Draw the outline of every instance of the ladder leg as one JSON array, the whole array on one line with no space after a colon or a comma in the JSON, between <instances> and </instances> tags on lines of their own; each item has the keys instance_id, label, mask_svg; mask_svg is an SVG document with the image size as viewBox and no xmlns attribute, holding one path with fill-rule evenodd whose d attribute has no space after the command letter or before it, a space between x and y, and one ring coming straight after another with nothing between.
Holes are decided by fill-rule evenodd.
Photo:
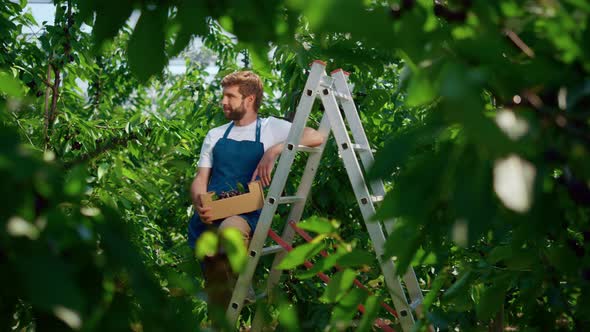
<instances>
[{"instance_id":1,"label":"ladder leg","mask_svg":"<svg viewBox=\"0 0 590 332\"><path fill-rule=\"evenodd\" d=\"M311 155L308 160L299 187L298 185L297 196L308 197L308 196L320 162L326 142L325 140L321 147L321 152ZM276 254L268 281L267 291L270 292L279 281L282 270L278 270L273 268L280 263L280 262L287 252L281 252ZM287 220L290 221L298 222L302 216L306 201L300 201L295 204L291 210ZM327 116L324 114L318 131L323 134L323 136L327 138L329 134L329 122ZM294 235L293 229L286 223L282 237L288 244L292 243Z\"/></svg>"},{"instance_id":2,"label":"ladder leg","mask_svg":"<svg viewBox=\"0 0 590 332\"><path fill-rule=\"evenodd\" d=\"M350 96L350 98L345 99L341 99L342 108L354 140L354 142L365 148L358 151L359 156L365 170L368 170L372 165L374 161L374 157L367 138L354 102L351 95L347 82L347 77L343 71L339 70L332 73L336 90L344 96ZM423 296L413 268L410 266L404 275L403 279L409 294L413 308L417 308L423 301ZM370 182L371 192L376 196L385 197L385 189L382 180L378 179ZM391 234L395 220L383 220L387 235Z\"/></svg>"},{"instance_id":3,"label":"ladder leg","mask_svg":"<svg viewBox=\"0 0 590 332\"><path fill-rule=\"evenodd\" d=\"M402 327L404 331L410 331L414 325L414 318L401 284L395 273L395 266L391 259L384 260L381 258L384 252L385 236L380 223L370 221L375 212L372 200L367 187L359 164L355 154L336 100L334 94L330 89L326 88L321 91L321 98L330 120L332 130L340 151L357 200L361 209L365 224L373 245L384 276L384 280L398 314Z\"/></svg>"},{"instance_id":4,"label":"ladder leg","mask_svg":"<svg viewBox=\"0 0 590 332\"><path fill-rule=\"evenodd\" d=\"M226 314L227 319L230 326L234 326L242 309L247 290L250 284L262 251L270 226L294 159L296 151L293 147L299 144L303 130L312 108L316 97L316 91L322 77L325 72L325 65L314 61L309 75L302 98L297 108L297 112L286 142L285 147L281 155L276 171L263 207L261 215L248 250L248 261L244 270L240 275L235 286Z\"/></svg>"},{"instance_id":5,"label":"ladder leg","mask_svg":"<svg viewBox=\"0 0 590 332\"><path fill-rule=\"evenodd\" d=\"M324 113L318 130L322 136L326 138L324 142L320 147L319 151L309 156L300 183L298 187L296 196L303 197L308 197L314 179L330 132L329 121ZM287 253L283 251L276 254L274 259L272 265L267 282L266 291L270 302L272 299L273 292L280 279L282 271L275 268ZM303 200L295 203L291 209L287 220L297 222L300 220L307 200ZM294 229L286 223L281 237L288 245L292 244L294 236ZM257 311L252 326L252 331L260 331L263 323L263 314Z\"/></svg>"},{"instance_id":6,"label":"ladder leg","mask_svg":"<svg viewBox=\"0 0 590 332\"><path fill-rule=\"evenodd\" d=\"M411 300L411 307L419 313L421 306L423 299L423 295L415 273L415 272L410 265L407 270L403 277L404 282L408 291L409 296ZM393 230L393 223L389 222L385 222L385 227L387 231L387 234L391 234Z\"/></svg>"}]
</instances>

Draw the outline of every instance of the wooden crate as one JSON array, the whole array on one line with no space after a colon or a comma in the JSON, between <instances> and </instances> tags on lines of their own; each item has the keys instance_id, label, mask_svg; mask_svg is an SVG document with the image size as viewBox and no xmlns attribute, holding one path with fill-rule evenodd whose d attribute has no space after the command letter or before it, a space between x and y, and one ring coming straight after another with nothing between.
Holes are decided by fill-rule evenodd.
<instances>
[{"instance_id":1,"label":"wooden crate","mask_svg":"<svg viewBox=\"0 0 590 332\"><path fill-rule=\"evenodd\" d=\"M255 181L248 183L249 192L228 198L213 200L214 192L209 192L201 195L201 201L204 207L211 207L212 220L224 219L228 217L254 211L262 208L264 203L264 194L260 181Z\"/></svg>"}]
</instances>

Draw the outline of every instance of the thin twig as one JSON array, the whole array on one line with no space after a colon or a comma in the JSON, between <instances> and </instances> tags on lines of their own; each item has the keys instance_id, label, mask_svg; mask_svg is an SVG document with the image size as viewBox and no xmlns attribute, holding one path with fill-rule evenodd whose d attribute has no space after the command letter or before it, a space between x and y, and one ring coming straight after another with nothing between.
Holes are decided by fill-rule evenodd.
<instances>
[{"instance_id":1,"label":"thin twig","mask_svg":"<svg viewBox=\"0 0 590 332\"><path fill-rule=\"evenodd\" d=\"M557 128L560 128L564 131L573 136L583 140L586 144L590 144L590 135L585 131L575 127L571 125L568 116L565 112L561 112L557 113L553 112L545 107L542 100L538 95L531 91L526 91L521 94L529 102L534 110L542 115L547 117L555 124Z\"/></svg>"},{"instance_id":2,"label":"thin twig","mask_svg":"<svg viewBox=\"0 0 590 332\"><path fill-rule=\"evenodd\" d=\"M57 114L57 102L59 98L60 94L59 88L61 80L61 72L59 68L55 67L53 67L54 71L54 83L52 89L52 99L50 111L49 128L50 130L56 118Z\"/></svg>"},{"instance_id":3,"label":"thin twig","mask_svg":"<svg viewBox=\"0 0 590 332\"><path fill-rule=\"evenodd\" d=\"M30 145L34 148L38 150L42 150L37 147L36 147L27 133L25 129L20 122L17 116L13 111L12 114L15 118L15 120L18 126L22 129L23 133L30 143Z\"/></svg>"},{"instance_id":4,"label":"thin twig","mask_svg":"<svg viewBox=\"0 0 590 332\"><path fill-rule=\"evenodd\" d=\"M534 51L525 43L520 38L515 32L509 29L506 28L502 30L506 36L524 53L531 58L535 57Z\"/></svg>"},{"instance_id":5,"label":"thin twig","mask_svg":"<svg viewBox=\"0 0 590 332\"><path fill-rule=\"evenodd\" d=\"M49 97L50 93L52 90L52 86L48 85L47 85L45 93L44 114L44 133L46 146L49 140ZM50 56L47 72L47 79L45 80L49 81L51 78L52 65L51 64L51 58Z\"/></svg>"},{"instance_id":6,"label":"thin twig","mask_svg":"<svg viewBox=\"0 0 590 332\"><path fill-rule=\"evenodd\" d=\"M46 91L45 110L45 133L46 147L48 145L52 130L53 125L57 116L57 105L60 95L60 87L62 71L63 68L58 68L59 62L52 66L50 57L47 79L45 83L48 87ZM64 49L64 53L66 61L63 65L65 67L69 59L71 51L71 40L70 29L73 25L72 12L72 5L70 0L66 3L68 4L67 18L64 37L65 40L63 45ZM48 94L49 88L52 93L51 104L48 109ZM50 72L52 70L54 75L53 79L54 79L53 83L50 83L51 79Z\"/></svg>"},{"instance_id":7,"label":"thin twig","mask_svg":"<svg viewBox=\"0 0 590 332\"><path fill-rule=\"evenodd\" d=\"M107 125L108 126L98 125L94 125L95 127L99 129L114 130L121 129L119 128L113 128Z\"/></svg>"},{"instance_id":8,"label":"thin twig","mask_svg":"<svg viewBox=\"0 0 590 332\"><path fill-rule=\"evenodd\" d=\"M41 79L41 80L47 87L52 88L53 88L53 85L49 80L45 79Z\"/></svg>"}]
</instances>

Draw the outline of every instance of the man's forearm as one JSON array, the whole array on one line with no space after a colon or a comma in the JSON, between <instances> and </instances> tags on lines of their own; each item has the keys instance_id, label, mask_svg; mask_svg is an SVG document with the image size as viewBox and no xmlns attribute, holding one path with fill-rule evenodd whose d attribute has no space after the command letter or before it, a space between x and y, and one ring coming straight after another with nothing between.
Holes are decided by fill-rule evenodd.
<instances>
[{"instance_id":1,"label":"man's forearm","mask_svg":"<svg viewBox=\"0 0 590 332\"><path fill-rule=\"evenodd\" d=\"M312 128L306 127L305 127L303 131L303 132L300 143L302 145L313 147L321 145L324 141L325 139L321 134L320 132Z\"/></svg>"},{"instance_id":2,"label":"man's forearm","mask_svg":"<svg viewBox=\"0 0 590 332\"><path fill-rule=\"evenodd\" d=\"M299 144L301 145L313 147L318 146L322 144L325 138L316 130L312 128L305 127L303 131L301 139ZM284 142L273 145L270 149L277 157L283 151L284 147Z\"/></svg>"},{"instance_id":3,"label":"man's forearm","mask_svg":"<svg viewBox=\"0 0 590 332\"><path fill-rule=\"evenodd\" d=\"M197 177L193 180L191 187L191 197L193 205L196 208L200 203L200 199L199 195L204 194L207 192L207 184L204 180Z\"/></svg>"}]
</instances>

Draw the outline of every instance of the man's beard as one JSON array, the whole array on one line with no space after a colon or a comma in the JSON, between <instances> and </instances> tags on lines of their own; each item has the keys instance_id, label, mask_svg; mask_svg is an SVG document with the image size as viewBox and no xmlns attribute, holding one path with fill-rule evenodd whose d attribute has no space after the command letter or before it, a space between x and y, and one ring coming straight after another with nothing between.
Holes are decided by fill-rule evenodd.
<instances>
[{"instance_id":1,"label":"man's beard","mask_svg":"<svg viewBox=\"0 0 590 332\"><path fill-rule=\"evenodd\" d=\"M238 121L241 120L244 116L246 112L243 103L241 103L240 106L234 109L229 106L229 112L226 113L224 112L226 119L234 121Z\"/></svg>"}]
</instances>

